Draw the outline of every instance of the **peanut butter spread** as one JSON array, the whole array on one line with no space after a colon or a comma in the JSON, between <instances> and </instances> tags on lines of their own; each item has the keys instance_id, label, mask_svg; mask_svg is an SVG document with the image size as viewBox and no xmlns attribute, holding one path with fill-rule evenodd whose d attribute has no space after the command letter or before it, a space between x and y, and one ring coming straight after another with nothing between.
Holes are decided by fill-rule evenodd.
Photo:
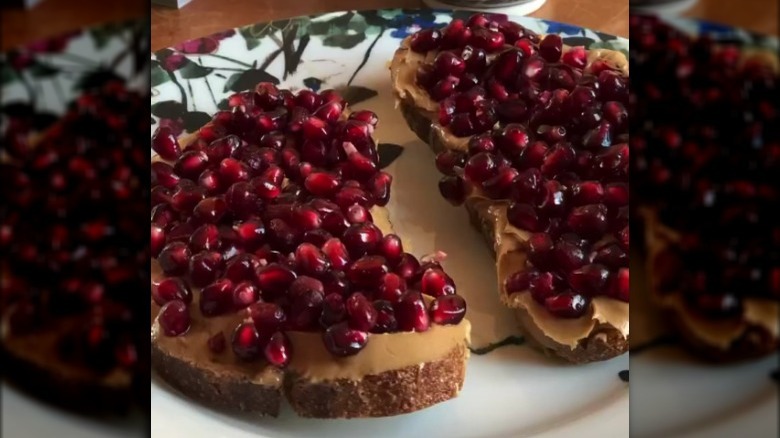
<instances>
[{"instance_id":1,"label":"peanut butter spread","mask_svg":"<svg viewBox=\"0 0 780 438\"><path fill-rule=\"evenodd\" d=\"M681 293L658 294L657 279L653 275L653 259L680 238L677 233L661 224L656 214L644 208L642 215L646 223L646 240L648 247L648 272L650 276L650 289L654 299L662 306L673 310L681 316L681 320L695 336L710 345L726 350L752 325L764 328L776 338L780 335L780 303L771 299L749 298L743 299L743 311L742 318L724 321L715 321L700 317L689 309L685 304Z\"/></svg>"},{"instance_id":2,"label":"peanut butter spread","mask_svg":"<svg viewBox=\"0 0 780 438\"><path fill-rule=\"evenodd\" d=\"M606 296L595 297L587 313L580 318L566 319L555 317L533 299L528 291L508 295L503 288L505 278L524 267L526 258L523 244L530 234L507 223L506 214L507 203L486 198L473 189L466 202L472 204L480 212L480 216L493 221L494 245L498 281L502 302L510 307L524 310L533 323L546 337L539 342L551 341L575 349L580 341L587 338L599 326L610 326L616 329L625 337L629 337L629 304ZM435 123L439 105L430 98L426 91L416 85L415 76L419 66L431 62L436 52L430 52L424 55L410 50L410 39L406 38L396 52L390 67L393 89L398 99L406 100L425 112L432 121L432 135L436 136L439 143L446 145L448 149L467 151L469 137L456 137L447 128ZM606 49L588 50L586 72L598 59L629 76L629 65L624 53ZM564 45L564 51L570 49Z\"/></svg>"}]
</instances>

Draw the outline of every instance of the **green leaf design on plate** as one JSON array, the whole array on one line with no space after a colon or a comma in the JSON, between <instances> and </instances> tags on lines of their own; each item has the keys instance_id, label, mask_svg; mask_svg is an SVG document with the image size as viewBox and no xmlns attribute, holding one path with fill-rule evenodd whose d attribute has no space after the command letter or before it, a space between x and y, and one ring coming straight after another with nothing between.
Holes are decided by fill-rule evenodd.
<instances>
[{"instance_id":1,"label":"green leaf design on plate","mask_svg":"<svg viewBox=\"0 0 780 438\"><path fill-rule=\"evenodd\" d=\"M0 64L0 84L4 85L18 80L19 78L17 72L11 68L8 64L2 63L4 64Z\"/></svg>"},{"instance_id":2,"label":"green leaf design on plate","mask_svg":"<svg viewBox=\"0 0 780 438\"><path fill-rule=\"evenodd\" d=\"M187 59L183 66L176 71L185 79L190 79L201 78L206 76L212 73L213 69L209 68L203 67Z\"/></svg>"},{"instance_id":3,"label":"green leaf design on plate","mask_svg":"<svg viewBox=\"0 0 780 438\"><path fill-rule=\"evenodd\" d=\"M346 87L341 88L339 91L342 96L350 105L354 105L372 98L378 95L378 92L372 89L365 87L355 85L351 85Z\"/></svg>"},{"instance_id":4,"label":"green leaf design on plate","mask_svg":"<svg viewBox=\"0 0 780 438\"><path fill-rule=\"evenodd\" d=\"M187 112L181 115L181 117L185 130L189 132L193 132L197 130L203 126L211 120L211 117L207 113L203 112Z\"/></svg>"},{"instance_id":5,"label":"green leaf design on plate","mask_svg":"<svg viewBox=\"0 0 780 438\"><path fill-rule=\"evenodd\" d=\"M29 71L31 75L37 78L44 78L54 76L58 74L60 70L54 67L43 63L37 62L31 66L28 71Z\"/></svg>"},{"instance_id":6,"label":"green leaf design on plate","mask_svg":"<svg viewBox=\"0 0 780 438\"><path fill-rule=\"evenodd\" d=\"M181 102L170 100L158 102L150 106L151 114L159 118L176 119L182 116L185 111L185 107Z\"/></svg>"},{"instance_id":7,"label":"green leaf design on plate","mask_svg":"<svg viewBox=\"0 0 780 438\"><path fill-rule=\"evenodd\" d=\"M111 70L94 70L80 77L74 86L74 90L86 90L100 87L109 82L117 80L120 81L124 81L125 79L121 77Z\"/></svg>"},{"instance_id":8,"label":"green leaf design on plate","mask_svg":"<svg viewBox=\"0 0 780 438\"><path fill-rule=\"evenodd\" d=\"M334 47L338 47L344 49L349 49L353 48L362 42L366 39L366 33L358 33L356 34L339 34L333 35L326 37L323 41L323 46Z\"/></svg>"},{"instance_id":9,"label":"green leaf design on plate","mask_svg":"<svg viewBox=\"0 0 780 438\"><path fill-rule=\"evenodd\" d=\"M254 88L255 85L260 82L271 82L278 85L280 83L279 79L263 70L253 69L252 69L232 74L225 83L223 92L231 91L238 92Z\"/></svg>"},{"instance_id":10,"label":"green leaf design on plate","mask_svg":"<svg viewBox=\"0 0 780 438\"><path fill-rule=\"evenodd\" d=\"M151 86L155 87L164 83L170 81L169 75L163 70L158 61L152 59L150 68L151 82Z\"/></svg>"},{"instance_id":11,"label":"green leaf design on plate","mask_svg":"<svg viewBox=\"0 0 780 438\"><path fill-rule=\"evenodd\" d=\"M304 79L303 80L303 84L307 87L313 90L318 91L321 86L323 82L322 80L315 77L308 77Z\"/></svg>"}]
</instances>

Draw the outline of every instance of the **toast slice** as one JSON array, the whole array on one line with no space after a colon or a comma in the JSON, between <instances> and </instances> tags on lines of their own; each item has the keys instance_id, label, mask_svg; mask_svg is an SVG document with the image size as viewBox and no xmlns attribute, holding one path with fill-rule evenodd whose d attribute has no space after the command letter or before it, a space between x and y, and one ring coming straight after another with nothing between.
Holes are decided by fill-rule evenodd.
<instances>
[{"instance_id":1,"label":"toast slice","mask_svg":"<svg viewBox=\"0 0 780 438\"><path fill-rule=\"evenodd\" d=\"M509 226L506 217L507 201L487 198L474 189L467 189L465 206L469 213L472 225L481 233L496 256L500 300L506 305L515 310L520 328L530 340L545 352L574 363L584 363L608 359L626 353L629 343L628 303L607 297L596 297L591 309L582 317L567 320L554 317L532 299L529 292L508 294L503 285L509 274L518 271L526 264L525 243L530 233ZM395 53L390 65L392 85L397 104L411 130L437 154L448 150L467 151L469 137L458 137L438 123L438 103L432 100L425 90L416 85L415 75L421 65L428 64L435 58L436 52L432 51L425 54L416 53L410 48L412 36L403 41ZM588 64L604 62L628 77L628 62L622 53L604 49L590 50L587 56Z\"/></svg>"}]
</instances>

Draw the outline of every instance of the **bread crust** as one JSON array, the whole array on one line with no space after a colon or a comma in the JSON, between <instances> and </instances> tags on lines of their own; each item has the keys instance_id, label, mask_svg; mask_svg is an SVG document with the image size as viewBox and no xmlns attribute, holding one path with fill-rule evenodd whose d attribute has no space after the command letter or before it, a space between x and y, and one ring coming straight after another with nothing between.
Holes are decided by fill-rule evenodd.
<instances>
[{"instance_id":1,"label":"bread crust","mask_svg":"<svg viewBox=\"0 0 780 438\"><path fill-rule=\"evenodd\" d=\"M465 344L459 345L442 359L364 377L360 380L339 379L331 381L316 381L301 376L291 371L279 370L280 386L257 383L245 378L236 378L216 373L213 369L175 357L152 342L152 362L154 369L163 379L185 395L212 408L232 412L239 411L261 416L278 416L283 394L298 415L313 418L356 418L392 416L416 411L456 397L462 388L465 377L466 363L469 353Z\"/></svg>"},{"instance_id":2,"label":"bread crust","mask_svg":"<svg viewBox=\"0 0 780 438\"><path fill-rule=\"evenodd\" d=\"M465 378L466 364L469 353L465 345L459 345L442 359L364 377L358 381L342 379L332 381L314 382L291 372L286 373L284 388L286 397L293 408L300 416L318 418L348 418L393 416L417 411L456 397L461 389Z\"/></svg>"},{"instance_id":3,"label":"bread crust","mask_svg":"<svg viewBox=\"0 0 780 438\"><path fill-rule=\"evenodd\" d=\"M59 357L55 342L64 329L72 320L66 318L49 326L45 329L21 335L9 334L3 337L0 343L0 360L3 377L14 386L45 402L76 412L87 414L122 414L128 412L134 400L130 373L117 368L103 374L92 371L85 365L66 363ZM34 350L29 347L32 341L41 347Z\"/></svg>"},{"instance_id":4,"label":"bread crust","mask_svg":"<svg viewBox=\"0 0 780 438\"><path fill-rule=\"evenodd\" d=\"M595 327L587 337L580 340L575 348L559 343L548 337L536 326L526 310L518 307L515 311L520 327L529 339L531 344L539 348L547 354L565 359L570 362L578 364L611 359L628 351L630 336L624 337L621 332L611 325L600 324ZM410 96L395 96L399 99L398 105L409 128L436 153L449 149L443 138L435 132L429 113L418 108ZM494 251L495 240L494 220L484 216L488 209L476 209L470 202L464 203L470 216L472 225L481 232L489 248Z\"/></svg>"},{"instance_id":5,"label":"bread crust","mask_svg":"<svg viewBox=\"0 0 780 438\"><path fill-rule=\"evenodd\" d=\"M281 402L281 388L276 386L260 384L245 378L234 378L218 374L200 364L188 362L170 354L159 346L156 342L152 342L151 351L152 364L155 371L169 384L187 396L203 404L219 410L245 412L260 416L278 416Z\"/></svg>"}]
</instances>

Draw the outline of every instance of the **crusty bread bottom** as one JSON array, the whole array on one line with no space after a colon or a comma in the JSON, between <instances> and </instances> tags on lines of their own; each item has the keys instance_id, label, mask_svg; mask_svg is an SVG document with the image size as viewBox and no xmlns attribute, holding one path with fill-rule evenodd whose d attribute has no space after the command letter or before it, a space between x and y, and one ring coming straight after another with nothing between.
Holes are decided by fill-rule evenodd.
<instances>
[{"instance_id":1,"label":"crusty bread bottom","mask_svg":"<svg viewBox=\"0 0 780 438\"><path fill-rule=\"evenodd\" d=\"M226 411L241 411L263 416L277 416L280 409L282 389L292 408L302 417L323 418L347 418L392 416L416 411L456 397L462 387L465 375L468 352L465 344L454 349L442 359L374 375L369 375L358 381L343 379L319 382L301 377L291 372L285 373L283 387L260 384L246 379L236 379L218 375L214 371L180 359L168 354L153 343L152 348L152 361L154 369L163 379L185 395L211 407Z\"/></svg>"},{"instance_id":2,"label":"crusty bread bottom","mask_svg":"<svg viewBox=\"0 0 780 438\"><path fill-rule=\"evenodd\" d=\"M548 337L534 325L527 313L524 309L515 309L521 328L529 339L531 345L538 347L545 353L562 358L573 363L585 363L610 359L628 351L630 337L624 337L616 328L602 324L592 331L587 338L582 339L574 349L554 341ZM433 133L431 120L410 102L402 99L399 103L401 111L408 125L422 141L429 145L432 150L437 153L447 150L447 146L441 142L441 138ZM494 251L495 222L490 218L482 216L486 209L476 209L472 203L465 203L472 225L480 231L490 249Z\"/></svg>"},{"instance_id":3,"label":"crusty bread bottom","mask_svg":"<svg viewBox=\"0 0 780 438\"><path fill-rule=\"evenodd\" d=\"M11 384L41 400L72 411L88 414L123 414L128 412L133 402L133 391L130 374L116 368L105 374L100 374L91 370L85 365L66 363L59 357L56 343L65 328L71 321L67 318L54 324L46 329L23 335L10 335L0 341L0 360L2 376Z\"/></svg>"},{"instance_id":4,"label":"crusty bread bottom","mask_svg":"<svg viewBox=\"0 0 780 438\"><path fill-rule=\"evenodd\" d=\"M417 411L456 397L461 389L465 378L466 362L469 355L466 345L460 345L452 350L447 356L439 360L367 376L358 381L344 379L322 382L313 382L289 372L285 380L285 394L294 410L303 417L330 418L380 417L397 415Z\"/></svg>"}]
</instances>

